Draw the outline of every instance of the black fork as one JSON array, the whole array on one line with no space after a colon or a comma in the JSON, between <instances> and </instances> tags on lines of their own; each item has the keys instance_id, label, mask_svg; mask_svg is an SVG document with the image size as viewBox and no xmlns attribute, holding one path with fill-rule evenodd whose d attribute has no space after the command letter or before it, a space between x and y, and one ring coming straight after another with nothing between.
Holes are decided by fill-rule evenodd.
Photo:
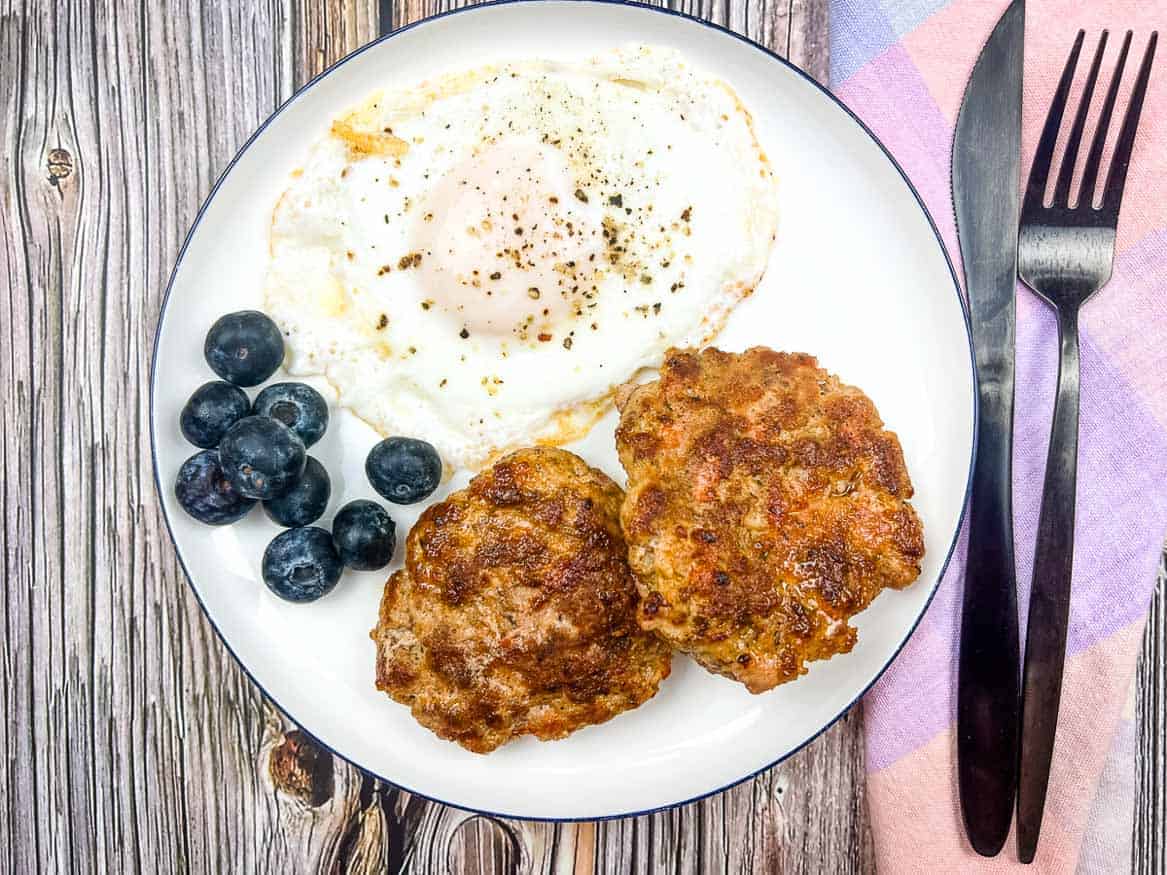
<instances>
[{"instance_id":1,"label":"black fork","mask_svg":"<svg viewBox=\"0 0 1167 875\"><path fill-rule=\"evenodd\" d=\"M1086 160L1076 201L1071 203L1072 181L1089 109L1107 41L1107 31L1102 32L1075 116L1066 138L1065 149L1050 204L1045 197L1055 147L1085 33L1078 32L1042 132L1024 196L1019 237L1018 266L1021 279L1056 311L1060 346L1059 375L1037 535L1024 664L1020 766L1017 807L1019 859L1026 863L1033 861L1039 837L1057 723L1070 604L1075 511L1079 405L1079 360L1078 319L1080 307L1111 278L1119 210L1158 35L1151 33L1101 192L1096 192L1103 150L1133 34L1126 33Z\"/></svg>"}]
</instances>

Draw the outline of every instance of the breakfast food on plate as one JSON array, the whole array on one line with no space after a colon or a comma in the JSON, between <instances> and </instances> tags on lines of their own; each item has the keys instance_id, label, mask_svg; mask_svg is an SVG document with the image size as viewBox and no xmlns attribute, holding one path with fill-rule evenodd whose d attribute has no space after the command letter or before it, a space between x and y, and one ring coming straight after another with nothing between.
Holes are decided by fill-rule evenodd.
<instances>
[{"instance_id":1,"label":"breakfast food on plate","mask_svg":"<svg viewBox=\"0 0 1167 875\"><path fill-rule=\"evenodd\" d=\"M339 118L294 174L272 217L264 306L286 334L290 373L326 375L346 406L383 434L424 434L452 467L475 467L516 444L562 442L581 435L604 409L613 388L644 366L656 365L669 345L704 343L714 335L733 306L753 289L765 268L776 230L776 183L745 108L727 83L696 70L673 50L633 46L582 61L513 60L375 94Z\"/></svg>"},{"instance_id":2,"label":"breakfast food on plate","mask_svg":"<svg viewBox=\"0 0 1167 875\"><path fill-rule=\"evenodd\" d=\"M308 602L317 600L332 590L338 582L344 567L334 545L332 535L321 527L309 526L288 529L273 539L265 551L262 562L262 576L265 583L274 594L285 600L293 602Z\"/></svg>"},{"instance_id":3,"label":"breakfast food on plate","mask_svg":"<svg viewBox=\"0 0 1167 875\"><path fill-rule=\"evenodd\" d=\"M210 368L223 379L236 385L248 387L260 384L273 375L284 361L284 342L278 327L266 314L256 311L241 311L225 315L215 322L205 339L204 356Z\"/></svg>"},{"instance_id":4,"label":"breakfast food on plate","mask_svg":"<svg viewBox=\"0 0 1167 875\"><path fill-rule=\"evenodd\" d=\"M235 385L222 381L212 381L202 385L194 392L180 413L180 428L185 438L193 445L204 448L216 448L229 427L251 412L251 404L245 391Z\"/></svg>"},{"instance_id":5,"label":"breakfast food on plate","mask_svg":"<svg viewBox=\"0 0 1167 875\"><path fill-rule=\"evenodd\" d=\"M441 459L432 445L420 439L401 437L389 437L376 444L366 457L366 474L372 487L383 497L397 504L412 504L424 499L436 489L442 477L443 468Z\"/></svg>"},{"instance_id":6,"label":"breakfast food on plate","mask_svg":"<svg viewBox=\"0 0 1167 875\"><path fill-rule=\"evenodd\" d=\"M428 508L407 536L405 566L386 583L373 639L377 645L376 686L410 709L421 725L480 754L527 733L543 739L562 738L579 727L604 721L651 698L670 669L670 651L663 641L641 631L636 624L637 597L618 520L622 492L608 477L569 452L552 448L518 450L475 477L467 488Z\"/></svg>"},{"instance_id":7,"label":"breakfast food on plate","mask_svg":"<svg viewBox=\"0 0 1167 875\"><path fill-rule=\"evenodd\" d=\"M274 498L289 492L297 483L305 468L307 458L304 444L296 434L281 422L267 417L253 415L240 420L229 428L219 445L219 458L224 471L238 492L248 497L260 499Z\"/></svg>"},{"instance_id":8,"label":"breakfast food on plate","mask_svg":"<svg viewBox=\"0 0 1167 875\"><path fill-rule=\"evenodd\" d=\"M208 449L195 454L186 460L180 468L175 482L175 495L181 507L191 516L200 522L210 525L226 525L242 519L256 503L255 499L246 497L238 492L224 473L220 464L218 451Z\"/></svg>"},{"instance_id":9,"label":"breakfast food on plate","mask_svg":"<svg viewBox=\"0 0 1167 875\"><path fill-rule=\"evenodd\" d=\"M341 559L345 566L357 570L371 571L385 567L391 561L396 545L396 525L385 510L374 502L361 498L348 503L338 511L334 519L332 529L334 544Z\"/></svg>"},{"instance_id":10,"label":"breakfast food on plate","mask_svg":"<svg viewBox=\"0 0 1167 875\"><path fill-rule=\"evenodd\" d=\"M307 448L317 443L327 430L329 419L327 402L315 389L303 383L283 382L265 387L256 397L253 408L255 414L278 420L295 432Z\"/></svg>"},{"instance_id":11,"label":"breakfast food on plate","mask_svg":"<svg viewBox=\"0 0 1167 875\"><path fill-rule=\"evenodd\" d=\"M263 502L264 513L274 522L285 527L297 527L309 525L319 519L326 509L331 493L331 480L324 467L314 456L307 456L303 471L296 483L288 492Z\"/></svg>"},{"instance_id":12,"label":"breakfast food on plate","mask_svg":"<svg viewBox=\"0 0 1167 875\"><path fill-rule=\"evenodd\" d=\"M622 410L616 445L629 482L620 517L641 596L639 624L692 656L707 669L742 682L754 694L805 674L807 662L851 650L857 636L848 619L864 609L884 587L903 588L917 578L924 549L922 525L908 500L913 492L897 436L886 430L871 400L818 366L814 357L755 348L736 355L712 349L668 351L658 381L624 389L616 401Z\"/></svg>"}]
</instances>

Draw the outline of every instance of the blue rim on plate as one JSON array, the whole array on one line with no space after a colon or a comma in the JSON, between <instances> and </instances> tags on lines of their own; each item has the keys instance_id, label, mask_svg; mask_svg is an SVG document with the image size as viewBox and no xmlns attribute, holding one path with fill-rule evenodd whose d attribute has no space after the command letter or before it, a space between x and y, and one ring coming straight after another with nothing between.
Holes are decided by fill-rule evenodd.
<instances>
[{"instance_id":1,"label":"blue rim on plate","mask_svg":"<svg viewBox=\"0 0 1167 875\"><path fill-rule=\"evenodd\" d=\"M490 817L561 823L602 821L650 814L699 801L737 786L778 765L810 744L847 714L888 669L910 639L932 603L951 560L966 515L979 432L979 406L977 393L972 391L972 440L964 497L953 538L928 598L914 623L885 664L851 702L802 743L761 768L704 793L653 808L588 817L530 817L473 808L449 802L402 785L339 752L307 730L259 682L235 652L210 615L179 551L165 506L157 452L154 409L155 384L160 336L173 285L191 240L220 187L237 162L274 119L315 84L352 59L402 33L450 16L496 6L533 5L547 0L494 0L447 11L412 23L385 34L349 54L311 80L279 106L246 141L219 176L192 223L168 279L159 314L151 356L149 409L152 463L163 518L180 566L190 587L213 630L242 671L269 701L323 748L368 775L400 789L439 804ZM911 192L930 227L938 247L945 260L962 313L974 383L977 375L967 308L951 258L936 225L919 192L886 146L843 101L798 67L750 39L723 26L676 10L625 0L559 0L565 2L606 6L629 6L660 14L674 16L733 37L796 74L842 110L883 153Z\"/></svg>"}]
</instances>

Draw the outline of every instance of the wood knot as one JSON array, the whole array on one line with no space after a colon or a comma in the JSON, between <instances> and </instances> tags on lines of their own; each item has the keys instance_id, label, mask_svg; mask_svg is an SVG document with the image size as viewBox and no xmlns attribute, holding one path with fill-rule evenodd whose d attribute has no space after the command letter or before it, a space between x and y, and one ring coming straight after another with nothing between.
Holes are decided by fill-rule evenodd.
<instances>
[{"instance_id":1,"label":"wood knot","mask_svg":"<svg viewBox=\"0 0 1167 875\"><path fill-rule=\"evenodd\" d=\"M449 874L473 871L487 871L515 875L522 867L523 856L520 839L511 826L495 818L481 815L474 815L464 820L451 831L446 850L446 867Z\"/></svg>"},{"instance_id":2,"label":"wood knot","mask_svg":"<svg viewBox=\"0 0 1167 875\"><path fill-rule=\"evenodd\" d=\"M269 762L269 773L276 789L301 800L313 807L319 806L331 799L334 787L334 766L331 754L319 746L298 728L287 733L281 742L272 749Z\"/></svg>"},{"instance_id":3,"label":"wood knot","mask_svg":"<svg viewBox=\"0 0 1167 875\"><path fill-rule=\"evenodd\" d=\"M73 171L73 159L70 153L63 149L58 148L50 150L47 159L47 165L50 183L57 186L60 181L71 175Z\"/></svg>"}]
</instances>

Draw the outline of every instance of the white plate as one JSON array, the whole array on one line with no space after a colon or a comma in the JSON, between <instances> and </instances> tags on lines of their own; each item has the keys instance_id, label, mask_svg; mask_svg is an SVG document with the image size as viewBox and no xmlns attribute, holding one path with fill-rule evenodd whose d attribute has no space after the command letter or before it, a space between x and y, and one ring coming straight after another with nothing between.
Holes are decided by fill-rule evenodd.
<instances>
[{"instance_id":1,"label":"white plate","mask_svg":"<svg viewBox=\"0 0 1167 875\"><path fill-rule=\"evenodd\" d=\"M631 5L546 0L473 8L407 28L348 57L291 99L247 143L209 196L180 255L160 318L153 371L151 426L162 502L180 559L209 618L243 668L276 704L313 736L353 763L403 788L457 806L516 817L570 819L624 815L687 801L739 782L799 749L844 713L886 668L921 618L954 545L965 499L975 432L973 373L964 311L946 253L917 195L883 148L841 105L797 70L734 34L676 15ZM177 416L191 390L213 376L201 358L204 332L221 313L260 305L271 209L293 169L336 114L375 89L510 56L578 57L630 41L673 46L735 87L755 118L759 137L781 180L781 228L772 263L758 291L737 309L716 344L730 350L756 344L815 353L825 367L866 390L901 441L917 492L914 503L925 524L927 552L921 579L904 592L885 592L857 620L860 638L852 653L813 665L808 676L758 697L679 656L659 695L635 711L550 744L526 738L483 757L434 737L373 686L374 648L369 639L385 573L347 573L332 595L308 607L283 603L268 593L258 574L262 551L277 529L257 510L238 526L208 529L186 517L173 499L172 478L192 449L181 437ZM363 475L364 455L377 437L354 417L334 414L334 426L315 450L333 476L334 496L324 524L343 500L372 495ZM614 414L572 448L623 483L613 446ZM417 513L393 508L402 540Z\"/></svg>"}]
</instances>

